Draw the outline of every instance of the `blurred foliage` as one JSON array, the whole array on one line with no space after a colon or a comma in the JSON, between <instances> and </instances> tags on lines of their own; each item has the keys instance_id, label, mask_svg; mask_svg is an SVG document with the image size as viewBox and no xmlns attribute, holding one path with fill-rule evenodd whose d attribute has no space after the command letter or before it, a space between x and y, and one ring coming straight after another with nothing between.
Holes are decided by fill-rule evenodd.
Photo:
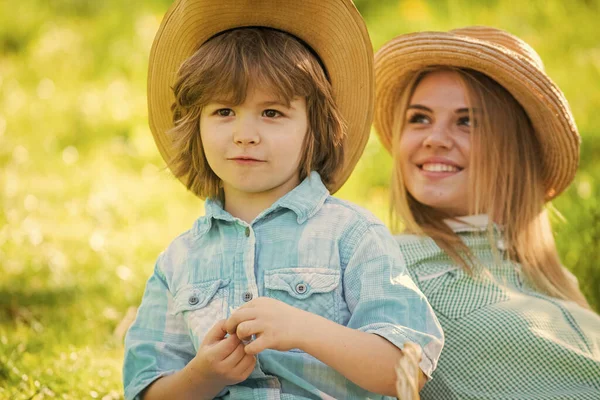
<instances>
[{"instance_id":1,"label":"blurred foliage","mask_svg":"<svg viewBox=\"0 0 600 400\"><path fill-rule=\"evenodd\" d=\"M0 399L117 399L121 398L122 335L114 331L130 307L137 305L158 253L202 213L202 204L166 172L147 126L145 87L147 60L152 40L170 0L125 0L22 0L0 2L0 307ZM573 185L554 203L567 222L555 221L557 243L565 265L576 274L588 299L597 311L600 306L600 165L596 160L600 154L600 28L600 1L535 0L530 2L490 0L355 0L369 26L375 48L398 34L419 30L445 30L473 24L492 25L512 31L534 46L544 59L548 73L564 91L571 104L583 138L581 168ZM391 167L390 159L373 136L357 169L338 195L366 206L386 221L389 207L387 190Z\"/></svg>"}]
</instances>

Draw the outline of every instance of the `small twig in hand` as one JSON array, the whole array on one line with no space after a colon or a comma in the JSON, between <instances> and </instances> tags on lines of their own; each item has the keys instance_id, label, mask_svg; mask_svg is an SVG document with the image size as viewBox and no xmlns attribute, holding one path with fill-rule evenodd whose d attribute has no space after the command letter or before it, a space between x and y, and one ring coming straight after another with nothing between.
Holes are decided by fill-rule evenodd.
<instances>
[{"instance_id":1,"label":"small twig in hand","mask_svg":"<svg viewBox=\"0 0 600 400\"><path fill-rule=\"evenodd\" d=\"M421 347L415 344L409 342L404 345L402 352L403 354L396 368L396 374L397 378L396 385L397 396L399 400L419 400L419 382L420 370L419 363L421 359Z\"/></svg>"}]
</instances>

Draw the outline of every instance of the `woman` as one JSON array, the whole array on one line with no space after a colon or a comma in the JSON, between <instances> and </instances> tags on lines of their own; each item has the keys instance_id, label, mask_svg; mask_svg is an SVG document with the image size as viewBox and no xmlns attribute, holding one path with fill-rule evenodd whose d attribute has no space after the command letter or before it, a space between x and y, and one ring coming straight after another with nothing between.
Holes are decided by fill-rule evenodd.
<instances>
[{"instance_id":1,"label":"woman","mask_svg":"<svg viewBox=\"0 0 600 400\"><path fill-rule=\"evenodd\" d=\"M394 220L403 222L405 233L397 237L413 278L433 306L447 337L437 369L421 393L423 399L502 399L514 398L559 399L600 399L600 317L590 309L573 276L563 268L556 249L545 205L567 187L575 175L579 156L579 136L567 102L559 88L546 75L538 54L522 40L502 30L484 27L470 27L448 32L425 32L400 36L385 44L376 56L376 105L375 126L381 140L394 159L392 194Z\"/></svg>"}]
</instances>

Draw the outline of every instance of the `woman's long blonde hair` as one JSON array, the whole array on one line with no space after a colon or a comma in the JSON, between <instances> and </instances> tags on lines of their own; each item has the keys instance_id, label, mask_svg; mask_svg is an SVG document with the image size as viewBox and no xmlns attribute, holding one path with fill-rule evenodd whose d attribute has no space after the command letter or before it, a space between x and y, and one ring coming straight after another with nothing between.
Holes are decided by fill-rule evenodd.
<instances>
[{"instance_id":1,"label":"woman's long blonde hair","mask_svg":"<svg viewBox=\"0 0 600 400\"><path fill-rule=\"evenodd\" d=\"M521 264L524 273L539 290L553 297L574 301L589 309L588 304L575 281L569 278L562 266L556 247L546 207L546 194L543 180L541 150L530 121L525 111L509 92L496 82L483 74L472 70L443 67L433 67L415 73L402 96L394 113L393 146L394 168L392 176L392 225L397 229L401 220L406 232L430 236L457 264L469 271L478 262L466 245L443 220L452 216L418 202L407 190L404 183L397 148L406 118L406 111L416 87L426 74L442 70L449 70L457 73L464 88L470 105L468 110L478 109L477 116L470 115L471 121L477 120L477 124L472 124L469 187L469 204L470 214L485 214L489 215L488 237L491 241L494 235L492 222L501 223L509 259Z\"/></svg>"}]
</instances>

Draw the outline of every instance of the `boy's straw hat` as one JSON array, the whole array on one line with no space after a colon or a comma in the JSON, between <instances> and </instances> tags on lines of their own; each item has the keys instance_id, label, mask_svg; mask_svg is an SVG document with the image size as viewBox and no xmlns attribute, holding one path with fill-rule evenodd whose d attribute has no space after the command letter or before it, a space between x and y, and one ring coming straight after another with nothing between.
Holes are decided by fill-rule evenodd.
<instances>
[{"instance_id":1,"label":"boy's straw hat","mask_svg":"<svg viewBox=\"0 0 600 400\"><path fill-rule=\"evenodd\" d=\"M562 92L545 73L543 64L538 54L524 41L502 30L488 27L475 26L458 29L447 32L422 32L402 35L386 43L375 55L376 93L375 128L384 146L390 151L395 107L413 74L429 66L446 66L476 70L492 78L510 92L526 111L532 123L543 153L543 176L546 187L546 196L549 200L561 193L573 180L579 161L580 137L567 101Z\"/></svg>"},{"instance_id":2,"label":"boy's straw hat","mask_svg":"<svg viewBox=\"0 0 600 400\"><path fill-rule=\"evenodd\" d=\"M285 31L299 38L308 45L318 54L326 69L333 87L334 96L348 128L344 145L345 161L329 189L332 193L338 190L349 176L361 155L367 142L372 121L374 97L373 51L367 29L361 16L350 0L176 0L165 15L154 41L149 60L148 90L149 124L157 145L163 158L168 161L172 158L171 140L165 133L173 126L171 108L174 101L174 96L171 88L175 81L177 72L183 61L189 57L207 40L221 32L235 28L261 26Z\"/></svg>"}]
</instances>

